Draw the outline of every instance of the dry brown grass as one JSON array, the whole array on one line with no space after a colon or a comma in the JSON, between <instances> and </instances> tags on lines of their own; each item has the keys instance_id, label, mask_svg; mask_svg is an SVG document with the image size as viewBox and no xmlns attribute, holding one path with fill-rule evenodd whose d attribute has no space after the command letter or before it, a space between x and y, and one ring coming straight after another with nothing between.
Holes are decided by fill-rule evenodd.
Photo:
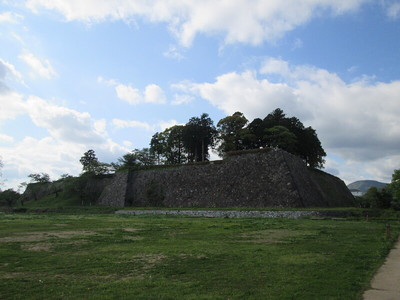
<instances>
[{"instance_id":1,"label":"dry brown grass","mask_svg":"<svg viewBox=\"0 0 400 300\"><path fill-rule=\"evenodd\" d=\"M52 238L61 238L66 239L78 236L89 236L97 234L95 233L97 232L81 230L76 230L78 231L72 231L42 232L33 232L28 234L18 235L10 237L6 237L0 238L0 243L17 242L37 242L44 241L48 240Z\"/></svg>"}]
</instances>

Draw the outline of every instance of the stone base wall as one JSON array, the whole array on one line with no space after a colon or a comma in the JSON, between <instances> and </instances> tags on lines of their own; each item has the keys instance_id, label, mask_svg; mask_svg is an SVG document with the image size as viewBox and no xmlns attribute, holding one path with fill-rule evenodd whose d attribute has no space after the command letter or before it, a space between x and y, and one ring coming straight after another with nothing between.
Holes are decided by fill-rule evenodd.
<instances>
[{"instance_id":1,"label":"stone base wall","mask_svg":"<svg viewBox=\"0 0 400 300\"><path fill-rule=\"evenodd\" d=\"M352 205L353 197L343 182L339 179L320 171L310 171L299 158L281 150L272 150L253 153L247 153L230 157L222 162L194 165L185 165L172 168L148 170L116 174L112 183L105 188L99 200L100 205L121 206L149 207L252 207L256 208L269 207L309 207L348 206Z\"/></svg>"},{"instance_id":2,"label":"stone base wall","mask_svg":"<svg viewBox=\"0 0 400 300\"><path fill-rule=\"evenodd\" d=\"M107 206L120 207L127 206L126 199L126 193L128 181L129 173L127 172L120 172L115 174L111 183L105 186L98 200L99 205Z\"/></svg>"}]
</instances>

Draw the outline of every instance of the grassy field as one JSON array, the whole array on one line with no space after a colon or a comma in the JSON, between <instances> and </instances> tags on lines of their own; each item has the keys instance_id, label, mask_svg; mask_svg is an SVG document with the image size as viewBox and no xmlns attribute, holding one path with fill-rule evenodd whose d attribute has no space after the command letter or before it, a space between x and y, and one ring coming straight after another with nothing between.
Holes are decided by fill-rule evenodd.
<instances>
[{"instance_id":1,"label":"grassy field","mask_svg":"<svg viewBox=\"0 0 400 300\"><path fill-rule=\"evenodd\" d=\"M132 216L105 214L1 214L0 215L0 299L360 299L374 272L383 261L399 232L400 223L392 221L392 239L386 239L385 221L345 220L235 219L217 218L213 219L170 216Z\"/></svg>"}]
</instances>

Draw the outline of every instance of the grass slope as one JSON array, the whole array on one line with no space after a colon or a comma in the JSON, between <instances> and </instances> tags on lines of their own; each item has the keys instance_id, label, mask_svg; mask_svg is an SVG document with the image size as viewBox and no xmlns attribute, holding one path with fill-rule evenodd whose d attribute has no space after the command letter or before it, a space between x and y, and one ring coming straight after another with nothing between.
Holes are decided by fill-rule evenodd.
<instances>
[{"instance_id":1,"label":"grass slope","mask_svg":"<svg viewBox=\"0 0 400 300\"><path fill-rule=\"evenodd\" d=\"M374 272L383 261L394 241L385 238L385 224L378 221L364 221L264 219L214 219L161 216L86 215L44 214L0 214L0 299L361 299L362 291L367 287ZM392 222L393 238L399 233L399 222Z\"/></svg>"}]
</instances>

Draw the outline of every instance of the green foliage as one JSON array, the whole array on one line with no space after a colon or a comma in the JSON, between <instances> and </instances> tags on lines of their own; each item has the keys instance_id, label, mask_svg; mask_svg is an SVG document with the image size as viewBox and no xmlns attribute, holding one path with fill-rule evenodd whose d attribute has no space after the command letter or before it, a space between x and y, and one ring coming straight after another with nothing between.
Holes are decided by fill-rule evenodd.
<instances>
[{"instance_id":1,"label":"green foliage","mask_svg":"<svg viewBox=\"0 0 400 300\"><path fill-rule=\"evenodd\" d=\"M318 220L197 218L166 216L136 216L79 214L75 215L57 214L0 214L0 235L2 240L0 272L0 282L1 298L6 299L239 299L360 299L376 270L383 262L399 231L399 222L392 221L393 239L385 239L385 222L361 221Z\"/></svg>"},{"instance_id":2,"label":"green foliage","mask_svg":"<svg viewBox=\"0 0 400 300\"><path fill-rule=\"evenodd\" d=\"M155 155L151 152L149 148L144 148L140 150L139 149L135 149L131 152L124 155L120 158L119 157L118 162L116 165L116 170L134 170L144 166L152 166L156 164L156 160Z\"/></svg>"},{"instance_id":3,"label":"green foliage","mask_svg":"<svg viewBox=\"0 0 400 300\"><path fill-rule=\"evenodd\" d=\"M84 153L85 154L81 157L80 162L83 167L83 172L95 173L98 166L99 162L97 158L94 150L91 149Z\"/></svg>"},{"instance_id":4,"label":"green foliage","mask_svg":"<svg viewBox=\"0 0 400 300\"><path fill-rule=\"evenodd\" d=\"M0 177L1 179L2 175L1 169L3 168L3 164L1 156L0 157ZM2 184L1 180L0 182L0 186Z\"/></svg>"},{"instance_id":5,"label":"green foliage","mask_svg":"<svg viewBox=\"0 0 400 300\"><path fill-rule=\"evenodd\" d=\"M248 121L245 117L241 112L235 112L232 116L228 116L220 120L217 125L218 131L218 136L219 144L218 151L221 156L223 156L228 152L234 151L243 150L243 140L244 136L247 132L244 127L247 125Z\"/></svg>"},{"instance_id":6,"label":"green foliage","mask_svg":"<svg viewBox=\"0 0 400 300\"><path fill-rule=\"evenodd\" d=\"M379 189L375 187L370 187L367 191L362 197L364 204L366 207L379 208L389 208L391 205L392 200L392 196L391 192L387 189Z\"/></svg>"},{"instance_id":7,"label":"green foliage","mask_svg":"<svg viewBox=\"0 0 400 300\"><path fill-rule=\"evenodd\" d=\"M150 143L150 152L154 154L157 158L157 163L174 164L181 164L187 162L197 162L209 160L209 148L214 146L217 132L213 124L213 122L205 112L199 117L192 117L187 124L168 128L163 132L154 134Z\"/></svg>"},{"instance_id":8,"label":"green foliage","mask_svg":"<svg viewBox=\"0 0 400 300\"><path fill-rule=\"evenodd\" d=\"M294 117L288 118L279 107L263 119L256 118L250 124L242 112L237 112L220 120L215 128L212 121L207 114L203 114L199 117L193 117L185 125L175 126L154 134L150 143L150 152L156 156L158 164L179 164L187 162L194 162L205 161L209 159L209 148L216 148L220 156L226 156L230 152L271 147L278 147L302 158L307 165L313 168L323 168L325 153L314 129L310 127L305 128L301 121Z\"/></svg>"},{"instance_id":9,"label":"green foliage","mask_svg":"<svg viewBox=\"0 0 400 300\"><path fill-rule=\"evenodd\" d=\"M97 158L94 150L90 149L81 157L80 162L82 165L82 169L83 173L90 173L98 175L109 174L113 171L113 166L109 164L101 162L99 162Z\"/></svg>"},{"instance_id":10,"label":"green foliage","mask_svg":"<svg viewBox=\"0 0 400 300\"><path fill-rule=\"evenodd\" d=\"M184 127L182 133L182 141L183 145L186 150L188 157L189 162L197 161L195 162L205 161L209 159L209 148L214 146L217 133L212 121L208 114L204 113L199 117L192 117L189 121Z\"/></svg>"},{"instance_id":11,"label":"green foliage","mask_svg":"<svg viewBox=\"0 0 400 300\"><path fill-rule=\"evenodd\" d=\"M247 120L242 114L238 112L231 116L223 119L219 122L219 130L220 146L218 149L221 155L228 151L232 151L270 147L277 147L300 157L304 160L307 165L313 168L322 168L324 164L324 158L326 154L322 147L315 130L310 127L305 128L301 121L294 117L288 118L281 109L278 108L266 116L263 120L258 118L255 119L245 127Z\"/></svg>"},{"instance_id":12,"label":"green foliage","mask_svg":"<svg viewBox=\"0 0 400 300\"><path fill-rule=\"evenodd\" d=\"M31 178L31 182L42 183L46 183L50 182L50 176L46 173L32 173L34 174L29 174L28 177Z\"/></svg>"},{"instance_id":13,"label":"green foliage","mask_svg":"<svg viewBox=\"0 0 400 300\"><path fill-rule=\"evenodd\" d=\"M296 147L297 139L294 133L290 132L285 126L283 126L278 125L271 128L267 128L263 131L265 132L264 138L267 143L271 146L273 147L277 147L286 151L291 152L295 151Z\"/></svg>"},{"instance_id":14,"label":"green foliage","mask_svg":"<svg viewBox=\"0 0 400 300\"><path fill-rule=\"evenodd\" d=\"M392 180L388 187L392 193L393 195L394 201L400 205L400 169L396 169L398 170L394 170L394 172L392 175Z\"/></svg>"},{"instance_id":15,"label":"green foliage","mask_svg":"<svg viewBox=\"0 0 400 300\"><path fill-rule=\"evenodd\" d=\"M150 147L150 152L156 156L158 164L163 163L172 165L177 164L181 164L187 162L187 154L183 144L183 135L184 125L176 125L166 129L163 132L154 134L151 140Z\"/></svg>"},{"instance_id":16,"label":"green foliage","mask_svg":"<svg viewBox=\"0 0 400 300\"><path fill-rule=\"evenodd\" d=\"M8 189L4 191L1 191L0 194L0 205L2 206L6 205L10 207L14 206L20 197L21 195L17 192L12 189Z\"/></svg>"},{"instance_id":17,"label":"green foliage","mask_svg":"<svg viewBox=\"0 0 400 300\"><path fill-rule=\"evenodd\" d=\"M94 205L99 197L101 192L93 186L93 182L95 182L97 177L100 176L93 173L86 172L78 177L74 177L69 179L65 183L65 187L66 193L69 197L78 198L81 206L88 205Z\"/></svg>"}]
</instances>

